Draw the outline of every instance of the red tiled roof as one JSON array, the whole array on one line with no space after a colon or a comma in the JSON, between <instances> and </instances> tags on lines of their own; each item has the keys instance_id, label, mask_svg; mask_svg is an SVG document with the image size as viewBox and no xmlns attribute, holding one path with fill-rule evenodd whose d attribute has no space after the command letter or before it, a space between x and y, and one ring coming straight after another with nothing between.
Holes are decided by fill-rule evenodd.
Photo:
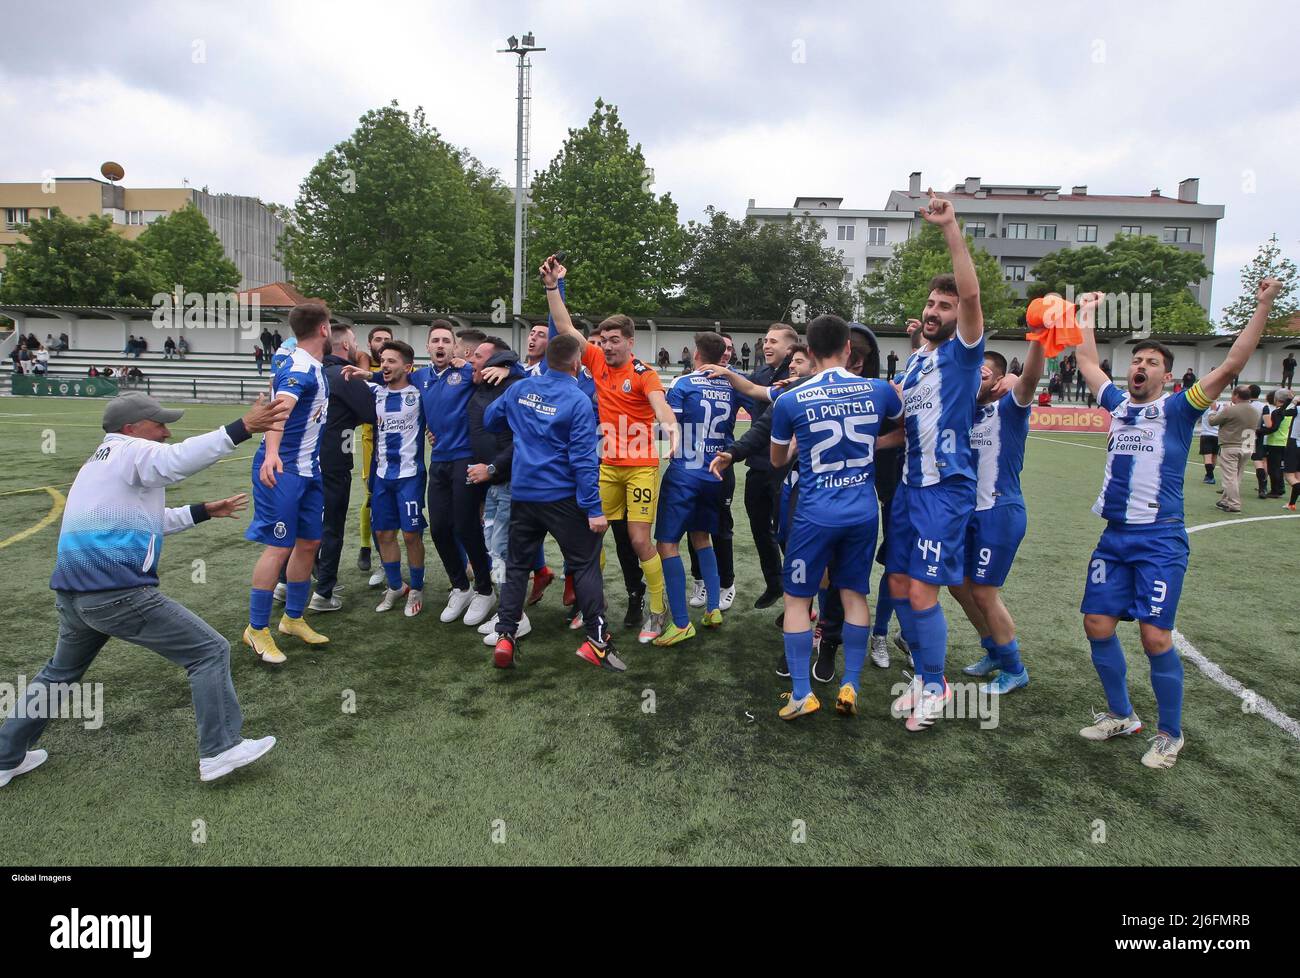
<instances>
[{"instance_id":1,"label":"red tiled roof","mask_svg":"<svg viewBox=\"0 0 1300 978\"><path fill-rule=\"evenodd\" d=\"M289 282L275 282L240 292L240 296L257 296L261 306L294 306L308 300Z\"/></svg>"}]
</instances>

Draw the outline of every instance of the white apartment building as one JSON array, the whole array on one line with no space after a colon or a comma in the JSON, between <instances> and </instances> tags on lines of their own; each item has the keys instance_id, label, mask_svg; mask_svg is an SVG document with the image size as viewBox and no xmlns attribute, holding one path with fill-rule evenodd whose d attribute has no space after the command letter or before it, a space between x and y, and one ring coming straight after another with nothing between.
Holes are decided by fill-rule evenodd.
<instances>
[{"instance_id":1,"label":"white apartment building","mask_svg":"<svg viewBox=\"0 0 1300 978\"><path fill-rule=\"evenodd\" d=\"M1058 248L1091 245L1103 247L1120 234L1151 235L1178 248L1200 254L1212 274L1192 288L1203 308L1210 310L1216 228L1225 207L1198 202L1199 181L1194 177L1179 182L1177 197L1164 196L1158 188L1145 195L1089 194L1087 186L1075 185L1065 194L1055 185L988 184L973 176L941 195L952 201L958 217L976 243L998 259L1008 282L1022 297L1032 277L1033 264ZM825 247L841 250L850 286L892 253L892 246L917 232L921 220L916 212L927 200L920 171L910 173L908 189L891 191L883 211L844 210L842 198L799 197L792 208L757 208L751 198L746 213L764 221L808 215L826 226Z\"/></svg>"}]
</instances>

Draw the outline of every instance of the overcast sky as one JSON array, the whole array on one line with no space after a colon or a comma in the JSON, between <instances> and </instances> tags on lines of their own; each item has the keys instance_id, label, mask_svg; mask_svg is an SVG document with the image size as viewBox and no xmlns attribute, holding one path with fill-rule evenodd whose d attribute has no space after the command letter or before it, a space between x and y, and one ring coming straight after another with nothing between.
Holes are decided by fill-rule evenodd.
<instances>
[{"instance_id":1,"label":"overcast sky","mask_svg":"<svg viewBox=\"0 0 1300 978\"><path fill-rule=\"evenodd\" d=\"M843 196L848 207L879 208L915 168L938 190L971 175L990 181L1088 186L1092 193L1176 193L1180 178L1199 176L1201 202L1223 204L1213 293L1215 314L1237 295L1240 268L1275 231L1289 256L1300 259L1300 55L1300 17L1294 5L1275 3L966 3L588 2L557 0L545 3L334 2L23 2L0 0L0 133L0 181L39 181L48 170L59 176L95 175L106 158L123 163L128 187L194 185L291 204L310 165L351 131L362 112L396 99L408 110L423 104L432 125L514 180L515 59L494 53L508 35L532 30L547 51L533 57L533 169L545 167L571 127L584 123L597 96L614 103L655 173L656 191L671 191L685 222L711 204L739 216L752 196L760 206L786 206L799 194Z\"/></svg>"}]
</instances>

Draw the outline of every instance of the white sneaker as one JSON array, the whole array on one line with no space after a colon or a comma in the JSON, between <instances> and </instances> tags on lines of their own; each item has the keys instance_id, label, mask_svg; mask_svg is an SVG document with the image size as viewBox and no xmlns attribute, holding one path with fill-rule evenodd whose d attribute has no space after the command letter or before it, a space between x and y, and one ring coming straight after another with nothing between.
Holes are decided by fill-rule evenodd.
<instances>
[{"instance_id":1,"label":"white sneaker","mask_svg":"<svg viewBox=\"0 0 1300 978\"><path fill-rule=\"evenodd\" d=\"M735 600L737 592L734 583L733 585L721 591L719 609L723 611L729 610L732 606Z\"/></svg>"},{"instance_id":2,"label":"white sneaker","mask_svg":"<svg viewBox=\"0 0 1300 978\"><path fill-rule=\"evenodd\" d=\"M372 573L368 580L368 587L373 588L385 583L386 577L385 572L381 569Z\"/></svg>"},{"instance_id":3,"label":"white sneaker","mask_svg":"<svg viewBox=\"0 0 1300 978\"><path fill-rule=\"evenodd\" d=\"M408 586L404 585L399 589L393 589L386 587L382 599L375 609L377 613L385 612L392 609L398 601L406 595L409 590Z\"/></svg>"},{"instance_id":4,"label":"white sneaker","mask_svg":"<svg viewBox=\"0 0 1300 978\"><path fill-rule=\"evenodd\" d=\"M422 610L423 604L423 589L418 589L408 588L406 601L404 610L404 614L407 618L417 616Z\"/></svg>"},{"instance_id":5,"label":"white sneaker","mask_svg":"<svg viewBox=\"0 0 1300 978\"><path fill-rule=\"evenodd\" d=\"M906 719L905 728L911 732L918 732L928 728L933 725L934 721L942 717L946 707L953 700L953 692L945 678L942 693L935 693L929 690L923 690L919 700L911 715Z\"/></svg>"},{"instance_id":6,"label":"white sneaker","mask_svg":"<svg viewBox=\"0 0 1300 978\"><path fill-rule=\"evenodd\" d=\"M0 770L0 788L4 787L14 778L31 771L43 764L48 758L48 753L44 749L28 750L23 760L17 767L6 770Z\"/></svg>"},{"instance_id":7,"label":"white sneaker","mask_svg":"<svg viewBox=\"0 0 1300 978\"><path fill-rule=\"evenodd\" d=\"M276 737L269 736L258 740L244 739L233 747L212 758L204 758L200 760L200 781L209 782L220 778L239 768L250 764L269 752L276 745Z\"/></svg>"},{"instance_id":8,"label":"white sneaker","mask_svg":"<svg viewBox=\"0 0 1300 978\"><path fill-rule=\"evenodd\" d=\"M692 590L689 599L689 606L699 608L705 605L707 598L707 591L705 583L699 580L694 580L692 586Z\"/></svg>"},{"instance_id":9,"label":"white sneaker","mask_svg":"<svg viewBox=\"0 0 1300 978\"><path fill-rule=\"evenodd\" d=\"M484 635L496 635L495 631L498 620L498 615L494 615L478 627L478 633Z\"/></svg>"},{"instance_id":10,"label":"white sneaker","mask_svg":"<svg viewBox=\"0 0 1300 978\"><path fill-rule=\"evenodd\" d=\"M581 630L584 626L583 616L581 612L577 612L569 622L568 626L570 630Z\"/></svg>"},{"instance_id":11,"label":"white sneaker","mask_svg":"<svg viewBox=\"0 0 1300 978\"><path fill-rule=\"evenodd\" d=\"M531 632L531 624L526 614L522 614L515 636L516 639L524 637ZM491 620L493 627L492 631L486 634L483 641L484 645L491 647L495 646L499 637L496 631L495 625L498 619L495 615Z\"/></svg>"},{"instance_id":12,"label":"white sneaker","mask_svg":"<svg viewBox=\"0 0 1300 978\"><path fill-rule=\"evenodd\" d=\"M496 602L496 593L480 594L475 592L463 617L463 623L470 626L478 626L488 618L492 612Z\"/></svg>"},{"instance_id":13,"label":"white sneaker","mask_svg":"<svg viewBox=\"0 0 1300 978\"><path fill-rule=\"evenodd\" d=\"M923 682L920 676L912 676L907 690L891 704L891 715L896 719L904 718L912 713L923 692Z\"/></svg>"},{"instance_id":14,"label":"white sneaker","mask_svg":"<svg viewBox=\"0 0 1300 978\"><path fill-rule=\"evenodd\" d=\"M1105 712L1094 714L1094 723L1080 730L1080 735L1087 739L1095 741L1103 741L1118 736L1125 736L1140 732L1143 728L1143 724L1135 713L1123 718L1113 716Z\"/></svg>"},{"instance_id":15,"label":"white sneaker","mask_svg":"<svg viewBox=\"0 0 1300 978\"><path fill-rule=\"evenodd\" d=\"M328 598L323 597L317 593L313 592L309 605L309 610L320 612L327 612L341 610L342 606L341 599L335 595Z\"/></svg>"},{"instance_id":16,"label":"white sneaker","mask_svg":"<svg viewBox=\"0 0 1300 978\"><path fill-rule=\"evenodd\" d=\"M872 634L869 640L869 649L870 661L876 666L882 668L888 668L890 664L890 656L887 636L880 636Z\"/></svg>"},{"instance_id":17,"label":"white sneaker","mask_svg":"<svg viewBox=\"0 0 1300 978\"><path fill-rule=\"evenodd\" d=\"M287 586L285 582L276 583L273 593L273 600L277 603L285 603L287 595Z\"/></svg>"},{"instance_id":18,"label":"white sneaker","mask_svg":"<svg viewBox=\"0 0 1300 978\"><path fill-rule=\"evenodd\" d=\"M1166 769L1172 767L1185 742L1185 738L1181 736L1175 740L1166 733L1158 732L1152 740L1152 745L1141 759L1145 766L1155 769Z\"/></svg>"},{"instance_id":19,"label":"white sneaker","mask_svg":"<svg viewBox=\"0 0 1300 978\"><path fill-rule=\"evenodd\" d=\"M458 620L464 613L474 596L474 592L470 590L453 589L449 595L447 604L440 615L440 620L445 623Z\"/></svg>"}]
</instances>

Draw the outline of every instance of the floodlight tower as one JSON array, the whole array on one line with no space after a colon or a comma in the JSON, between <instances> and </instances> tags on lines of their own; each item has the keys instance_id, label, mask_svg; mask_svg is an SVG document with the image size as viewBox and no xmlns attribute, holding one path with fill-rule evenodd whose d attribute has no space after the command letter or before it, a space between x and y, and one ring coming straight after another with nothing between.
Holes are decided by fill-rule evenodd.
<instances>
[{"instance_id":1,"label":"floodlight tower","mask_svg":"<svg viewBox=\"0 0 1300 978\"><path fill-rule=\"evenodd\" d=\"M536 46L535 37L531 31L524 34L522 39L513 35L507 39L508 49L498 49L498 53L513 54L518 57L518 85L517 108L514 260L512 313L515 318L522 314L523 285L525 172L527 164L527 148L530 111L530 54L547 49Z\"/></svg>"}]
</instances>

